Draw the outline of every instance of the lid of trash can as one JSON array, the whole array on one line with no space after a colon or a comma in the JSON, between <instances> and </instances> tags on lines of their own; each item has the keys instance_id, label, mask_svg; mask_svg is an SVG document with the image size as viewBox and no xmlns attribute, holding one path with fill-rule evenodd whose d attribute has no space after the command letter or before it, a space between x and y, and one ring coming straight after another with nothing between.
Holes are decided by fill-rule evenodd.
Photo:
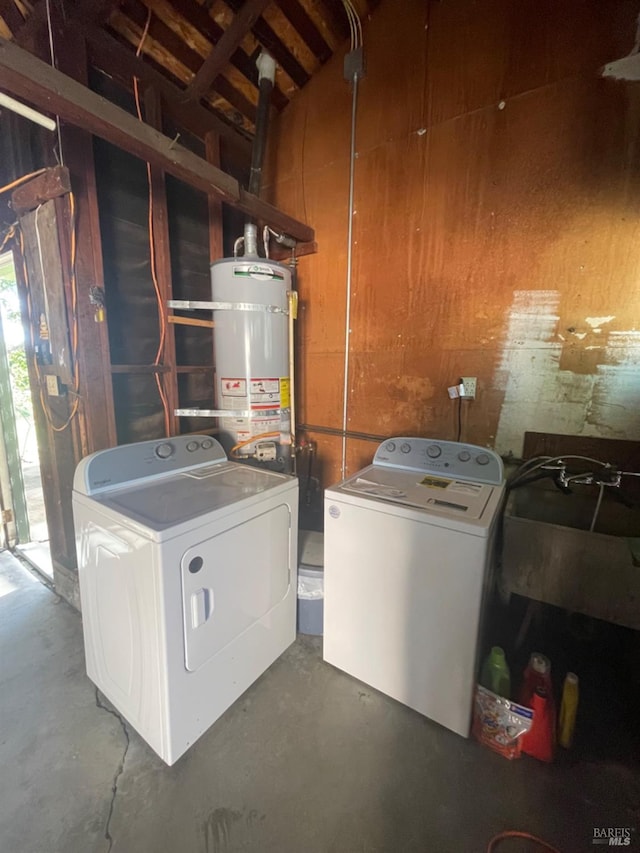
<instances>
[{"instance_id":1,"label":"lid of trash can","mask_svg":"<svg viewBox=\"0 0 640 853\"><path fill-rule=\"evenodd\" d=\"M324 534L316 531L299 530L298 547L299 565L311 567L322 568L324 564Z\"/></svg>"}]
</instances>

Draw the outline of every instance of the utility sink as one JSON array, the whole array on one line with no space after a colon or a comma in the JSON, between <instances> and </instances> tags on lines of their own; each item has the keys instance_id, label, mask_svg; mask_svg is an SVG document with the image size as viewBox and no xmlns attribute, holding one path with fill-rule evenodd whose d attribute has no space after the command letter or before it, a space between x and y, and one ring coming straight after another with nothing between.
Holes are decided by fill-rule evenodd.
<instances>
[{"instance_id":1,"label":"utility sink","mask_svg":"<svg viewBox=\"0 0 640 853\"><path fill-rule=\"evenodd\" d=\"M598 487L575 486L573 495L566 495L544 480L515 489L507 497L504 518L501 579L503 590L637 630L640 629L640 508L626 506L614 499L606 487L593 532L588 531L597 505Z\"/></svg>"}]
</instances>

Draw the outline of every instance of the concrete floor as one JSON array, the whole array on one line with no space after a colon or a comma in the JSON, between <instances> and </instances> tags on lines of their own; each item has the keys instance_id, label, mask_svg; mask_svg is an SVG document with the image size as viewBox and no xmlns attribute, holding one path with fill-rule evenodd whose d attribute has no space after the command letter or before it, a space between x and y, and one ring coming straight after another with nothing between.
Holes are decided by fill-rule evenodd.
<instances>
[{"instance_id":1,"label":"concrete floor","mask_svg":"<svg viewBox=\"0 0 640 853\"><path fill-rule=\"evenodd\" d=\"M593 826L640 826L640 784L631 766L605 761L591 762L575 757L550 767L526 758L511 763L471 742L463 740L323 663L319 640L301 637L176 765L169 769L114 713L97 701L95 688L85 676L80 616L6 554L0 554L0 846L1 853L241 853L482 853L493 834L510 827L542 835L565 853L590 850ZM507 853L535 848L508 843L499 848Z\"/></svg>"}]
</instances>

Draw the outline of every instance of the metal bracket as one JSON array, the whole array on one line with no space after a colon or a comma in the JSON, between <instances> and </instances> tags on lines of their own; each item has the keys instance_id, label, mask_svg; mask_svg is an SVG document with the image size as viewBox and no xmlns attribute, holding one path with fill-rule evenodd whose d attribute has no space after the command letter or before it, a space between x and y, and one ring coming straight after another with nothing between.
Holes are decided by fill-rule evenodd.
<instances>
[{"instance_id":1,"label":"metal bracket","mask_svg":"<svg viewBox=\"0 0 640 853\"><path fill-rule=\"evenodd\" d=\"M245 418L262 417L268 414L281 414L289 412L291 410L278 408L252 411L242 410L222 410L195 408L189 408L187 409L175 409L173 414L177 417L197 417L220 418Z\"/></svg>"},{"instance_id":2,"label":"metal bracket","mask_svg":"<svg viewBox=\"0 0 640 853\"><path fill-rule=\"evenodd\" d=\"M288 308L281 308L277 306L257 303L233 302L212 302L180 300L169 300L167 304L171 308L185 310L208 310L212 311L221 310L228 310L245 311L288 314L289 312Z\"/></svg>"}]
</instances>

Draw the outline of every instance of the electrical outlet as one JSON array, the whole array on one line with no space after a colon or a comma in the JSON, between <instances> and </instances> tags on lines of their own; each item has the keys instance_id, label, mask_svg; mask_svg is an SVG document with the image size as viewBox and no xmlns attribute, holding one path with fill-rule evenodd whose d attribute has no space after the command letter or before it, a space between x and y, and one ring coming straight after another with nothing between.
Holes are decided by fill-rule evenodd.
<instances>
[{"instance_id":1,"label":"electrical outlet","mask_svg":"<svg viewBox=\"0 0 640 853\"><path fill-rule=\"evenodd\" d=\"M60 389L57 375L48 374L46 377L46 384L47 392L49 396L60 396Z\"/></svg>"},{"instance_id":2,"label":"electrical outlet","mask_svg":"<svg viewBox=\"0 0 640 853\"><path fill-rule=\"evenodd\" d=\"M477 383L477 377L468 377L463 376L461 379L460 397L464 399L476 399Z\"/></svg>"}]
</instances>

